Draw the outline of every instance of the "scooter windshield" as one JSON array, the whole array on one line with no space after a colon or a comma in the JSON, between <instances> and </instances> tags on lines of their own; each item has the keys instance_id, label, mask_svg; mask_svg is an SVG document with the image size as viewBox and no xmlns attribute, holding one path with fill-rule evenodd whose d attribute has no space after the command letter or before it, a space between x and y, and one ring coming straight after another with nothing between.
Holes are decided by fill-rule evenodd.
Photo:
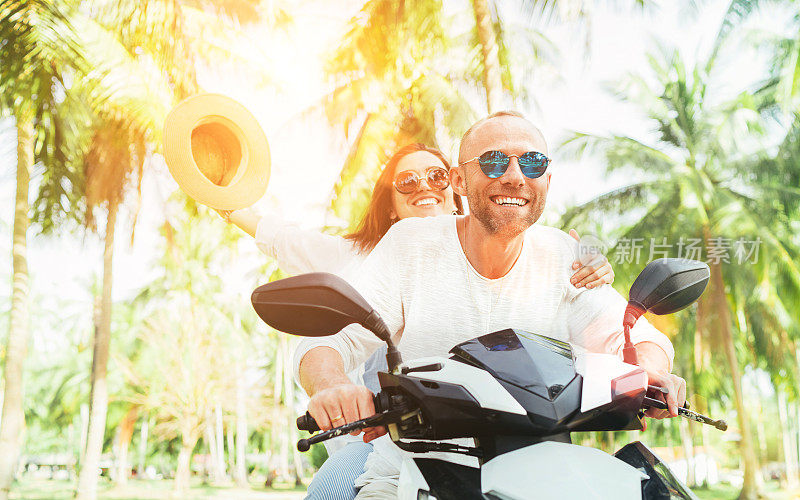
<instances>
[{"instance_id":1,"label":"scooter windshield","mask_svg":"<svg viewBox=\"0 0 800 500\"><path fill-rule=\"evenodd\" d=\"M573 361L572 350L569 344L547 337L518 330L507 329L476 338L458 345L452 349L451 353L469 363L489 371L494 377L551 401L577 376Z\"/></svg>"}]
</instances>

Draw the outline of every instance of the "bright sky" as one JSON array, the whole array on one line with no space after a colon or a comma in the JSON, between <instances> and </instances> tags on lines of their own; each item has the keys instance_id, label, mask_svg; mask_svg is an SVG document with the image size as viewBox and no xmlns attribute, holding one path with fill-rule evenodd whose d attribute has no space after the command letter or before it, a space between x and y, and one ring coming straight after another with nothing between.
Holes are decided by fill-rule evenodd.
<instances>
[{"instance_id":1,"label":"bright sky","mask_svg":"<svg viewBox=\"0 0 800 500\"><path fill-rule=\"evenodd\" d=\"M316 228L326 222L324 212L347 150L344 138L333 135L325 123L300 119L297 115L324 94L322 57L342 33L344 24L359 9L359 1L336 2L309 0L295 16L295 24L284 34L249 28L238 51L276 76L277 86L258 85L230 67L205 69L199 73L204 90L226 94L240 101L259 119L271 146L272 173L267 194L256 206L261 210L278 210L286 217ZM587 200L625 182L626 178L604 178L601 164L589 161L573 162L560 157L556 146L572 129L600 133L618 132L648 138L647 126L636 113L603 90L604 83L645 67L645 54L656 38L676 44L688 55L702 54L712 39L727 3L723 0L710 0L699 16L677 8L673 0L665 0L645 15L632 11L623 15L598 6L592 14L591 59L584 58L585 38L575 36L573 26L549 26L544 32L561 50L560 62L563 81L532 81L540 110L524 110L548 136L555 165L545 220L553 221L566 205ZM46 238L35 236L29 239L29 261L34 291L43 294L52 289L75 298L89 298L87 287L101 271L101 244L97 236ZM116 239L114 300L127 298L148 281L164 199L176 188L161 160L157 158L145 179L143 203L136 232L136 244L131 248L126 237ZM13 121L0 121L0 254L10 257L11 221L13 211L15 155ZM758 74L751 65L734 67L731 82L753 81ZM11 275L10 259L4 256L0 275ZM252 262L260 258L251 246ZM7 296L8 289L2 289L0 297ZM449 5L468 3L452 0ZM124 235L130 230L123 228L119 234Z\"/></svg>"}]
</instances>

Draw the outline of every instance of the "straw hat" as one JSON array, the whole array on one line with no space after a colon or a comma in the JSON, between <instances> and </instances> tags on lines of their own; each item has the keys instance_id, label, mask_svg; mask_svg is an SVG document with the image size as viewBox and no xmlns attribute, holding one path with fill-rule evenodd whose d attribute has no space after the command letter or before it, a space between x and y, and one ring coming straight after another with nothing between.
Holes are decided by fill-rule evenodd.
<instances>
[{"instance_id":1,"label":"straw hat","mask_svg":"<svg viewBox=\"0 0 800 500\"><path fill-rule=\"evenodd\" d=\"M200 94L189 98L177 105L167 116L164 127L164 155L171 174L186 194L201 203L220 210L234 210L250 206L262 197L266 189L269 177L269 151L265 134L252 114L239 103L225 96L216 94Z\"/></svg>"}]
</instances>

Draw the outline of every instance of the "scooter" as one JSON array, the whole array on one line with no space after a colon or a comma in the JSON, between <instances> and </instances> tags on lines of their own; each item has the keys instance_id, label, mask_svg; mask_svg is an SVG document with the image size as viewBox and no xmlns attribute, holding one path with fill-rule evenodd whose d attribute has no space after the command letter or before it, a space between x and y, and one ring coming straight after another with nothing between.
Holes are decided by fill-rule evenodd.
<instances>
[{"instance_id":1,"label":"scooter","mask_svg":"<svg viewBox=\"0 0 800 500\"><path fill-rule=\"evenodd\" d=\"M332 336L350 323L359 323L388 344L387 359L389 370L378 374L381 390L374 398L376 415L299 440L298 449L306 452L312 444L370 427L385 426L397 447L413 453L445 452L477 457L477 468L437 458L407 457L401 467L398 497L402 499L617 499L694 499L698 498L641 442L630 443L612 455L599 450L571 444L570 433L581 431L643 430L644 412L649 408L666 409L666 404L655 396L663 389L648 385L647 372L637 365L636 352L630 338L630 330L643 313L670 314L686 307L700 297L711 275L706 263L681 259L659 259L648 264L633 283L623 321L625 340L622 360L613 355L577 352L567 343L526 331L507 329L485 335L454 346L449 357L431 357L403 363L383 320L356 291L339 277L325 273L313 273L280 280L258 287L252 294L252 304L262 320L279 331L306 336ZM725 430L727 423L698 414L684 405L678 415ZM312 432L320 430L308 412L297 419L298 428ZM473 438L474 447L445 441L456 438Z\"/></svg>"}]
</instances>

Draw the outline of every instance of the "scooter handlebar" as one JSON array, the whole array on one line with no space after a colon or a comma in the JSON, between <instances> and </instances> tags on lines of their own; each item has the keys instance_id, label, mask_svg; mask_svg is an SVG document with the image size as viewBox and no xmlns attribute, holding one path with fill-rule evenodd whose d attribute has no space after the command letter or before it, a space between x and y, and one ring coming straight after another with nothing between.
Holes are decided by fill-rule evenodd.
<instances>
[{"instance_id":1,"label":"scooter handlebar","mask_svg":"<svg viewBox=\"0 0 800 500\"><path fill-rule=\"evenodd\" d=\"M308 411L305 414L300 416L296 419L296 423L298 430L306 431L312 433L316 432L321 430L316 421ZM383 400L378 392L373 398L374 407L377 414L383 411L384 407L388 406L386 402L382 402Z\"/></svg>"},{"instance_id":2,"label":"scooter handlebar","mask_svg":"<svg viewBox=\"0 0 800 500\"><path fill-rule=\"evenodd\" d=\"M355 431L359 431L369 427L374 427L383 425L401 416L397 410L393 412L381 413L347 424L314 435L306 439L300 439L297 443L297 447L298 451L304 452L309 450L311 445Z\"/></svg>"},{"instance_id":3,"label":"scooter handlebar","mask_svg":"<svg viewBox=\"0 0 800 500\"><path fill-rule=\"evenodd\" d=\"M703 415L690 410L688 402L683 407L678 407L678 415L682 417L715 427L716 428L721 431L727 431L727 423L723 420L715 420ZM668 408L667 404L662 401L653 399L645 396L643 403L644 403L644 409L653 407L666 410Z\"/></svg>"},{"instance_id":4,"label":"scooter handlebar","mask_svg":"<svg viewBox=\"0 0 800 500\"><path fill-rule=\"evenodd\" d=\"M305 414L298 417L296 423L298 430L307 431L312 433L320 430L320 429L315 420L308 411Z\"/></svg>"}]
</instances>

